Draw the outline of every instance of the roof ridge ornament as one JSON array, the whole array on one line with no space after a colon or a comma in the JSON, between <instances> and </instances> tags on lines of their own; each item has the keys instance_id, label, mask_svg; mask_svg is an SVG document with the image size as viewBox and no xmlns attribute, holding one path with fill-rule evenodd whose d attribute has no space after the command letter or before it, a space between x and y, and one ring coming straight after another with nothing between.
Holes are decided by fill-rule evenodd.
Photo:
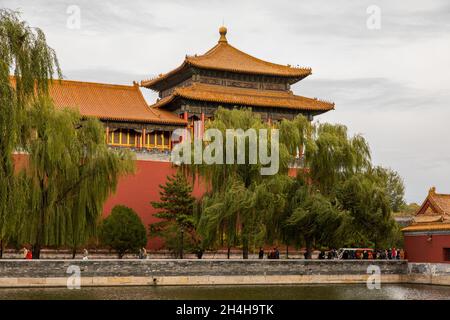
<instances>
[{"instance_id":1,"label":"roof ridge ornament","mask_svg":"<svg viewBox=\"0 0 450 320\"><path fill-rule=\"evenodd\" d=\"M429 195L433 195L436 194L436 186L435 188L434 186L430 188L429 191Z\"/></svg>"},{"instance_id":2,"label":"roof ridge ornament","mask_svg":"<svg viewBox=\"0 0 450 320\"><path fill-rule=\"evenodd\" d=\"M227 40L226 36L227 32L227 28L225 26L221 26L219 29L220 38L219 39L218 43L228 43Z\"/></svg>"}]
</instances>

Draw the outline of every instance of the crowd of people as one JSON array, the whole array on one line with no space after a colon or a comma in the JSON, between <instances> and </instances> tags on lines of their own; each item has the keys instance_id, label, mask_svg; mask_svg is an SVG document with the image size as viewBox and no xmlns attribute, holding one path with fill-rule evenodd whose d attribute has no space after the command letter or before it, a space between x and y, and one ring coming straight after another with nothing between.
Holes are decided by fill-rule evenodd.
<instances>
[{"instance_id":1,"label":"crowd of people","mask_svg":"<svg viewBox=\"0 0 450 320\"><path fill-rule=\"evenodd\" d=\"M382 250L344 248L339 250L333 249L327 251L321 250L317 258L320 259L326 259L330 260L334 259L353 260L363 259L368 260L375 259L386 260L400 260L405 259L405 253L403 249L390 248ZM267 259L280 259L280 252L276 246L267 253ZM32 251L25 247L22 249L23 253L23 258L29 260L33 259ZM147 259L148 254L146 249L143 246L139 251L137 255L138 259ZM258 255L258 259L264 259L265 255L264 248L260 247ZM88 250L83 248L82 260L88 260ZM199 260L203 254L203 250L201 253L197 253ZM304 254L305 260L307 257L306 251Z\"/></svg>"},{"instance_id":2,"label":"crowd of people","mask_svg":"<svg viewBox=\"0 0 450 320\"><path fill-rule=\"evenodd\" d=\"M400 260L405 258L405 254L403 249L390 248L382 250L378 249L377 250L369 249L341 249L338 253L338 251L334 249L327 252L322 250L319 255L317 259L338 259L351 260L360 259L371 260L375 259L386 260Z\"/></svg>"},{"instance_id":3,"label":"crowd of people","mask_svg":"<svg viewBox=\"0 0 450 320\"><path fill-rule=\"evenodd\" d=\"M275 247L267 254L267 258L270 259L280 259L280 253L277 247ZM264 250L261 246L259 252L258 257L259 259L263 259L264 257Z\"/></svg>"}]
</instances>

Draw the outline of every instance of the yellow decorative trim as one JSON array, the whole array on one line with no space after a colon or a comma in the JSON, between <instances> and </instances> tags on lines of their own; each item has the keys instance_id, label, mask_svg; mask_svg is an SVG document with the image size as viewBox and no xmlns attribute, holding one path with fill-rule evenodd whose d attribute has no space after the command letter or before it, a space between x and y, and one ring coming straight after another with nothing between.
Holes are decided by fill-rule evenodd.
<instances>
[{"instance_id":1,"label":"yellow decorative trim","mask_svg":"<svg viewBox=\"0 0 450 320\"><path fill-rule=\"evenodd\" d=\"M442 230L450 230L450 223L429 224L422 223L424 224L411 225L401 230L403 232L415 231Z\"/></svg>"}]
</instances>

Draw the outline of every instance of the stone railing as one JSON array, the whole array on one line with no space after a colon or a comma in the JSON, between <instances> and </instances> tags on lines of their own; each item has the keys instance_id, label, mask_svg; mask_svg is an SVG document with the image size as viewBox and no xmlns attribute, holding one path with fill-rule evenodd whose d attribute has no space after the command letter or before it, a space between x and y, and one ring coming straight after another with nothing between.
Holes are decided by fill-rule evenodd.
<instances>
[{"instance_id":1,"label":"stone railing","mask_svg":"<svg viewBox=\"0 0 450 320\"><path fill-rule=\"evenodd\" d=\"M289 284L312 283L365 283L371 274L374 266L380 271L381 281L385 283L393 283L404 282L407 275L407 262L392 260L299 260L295 259L287 260L241 260L201 260L149 259L143 260L130 259L122 260L0 260L0 286L6 287L25 286L65 286L69 278L78 271L80 276L82 285L90 286L111 285L201 285L224 284Z\"/></svg>"},{"instance_id":2,"label":"stone railing","mask_svg":"<svg viewBox=\"0 0 450 320\"><path fill-rule=\"evenodd\" d=\"M414 283L431 284L450 285L450 263L408 263L408 271L409 281Z\"/></svg>"}]
</instances>

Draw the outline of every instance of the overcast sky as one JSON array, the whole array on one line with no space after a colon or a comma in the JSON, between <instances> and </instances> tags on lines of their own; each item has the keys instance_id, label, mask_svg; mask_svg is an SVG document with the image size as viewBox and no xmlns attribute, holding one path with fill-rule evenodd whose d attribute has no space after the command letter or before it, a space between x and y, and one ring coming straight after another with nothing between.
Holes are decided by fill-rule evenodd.
<instances>
[{"instance_id":1,"label":"overcast sky","mask_svg":"<svg viewBox=\"0 0 450 320\"><path fill-rule=\"evenodd\" d=\"M311 67L314 73L293 87L296 94L329 100L336 102L336 110L315 118L323 122L337 122L347 125L351 133L362 133L370 143L374 162L398 171L405 181L407 202L422 202L430 186L436 186L438 192L450 194L450 0L368 1L363 0L331 1L199 1L146 1L142 0L114 1L60 1L38 0L20 1L0 0L0 6L21 11L23 18L46 33L48 42L56 51L66 79L130 84L131 80L143 80L168 71L181 64L186 54L202 54L217 43L219 26L224 22L228 29L228 41L239 49L265 60L279 63ZM77 28L76 12L71 5L80 9L80 28ZM146 98L152 103L156 96L144 89ZM377 7L380 13L378 21Z\"/></svg>"}]
</instances>

